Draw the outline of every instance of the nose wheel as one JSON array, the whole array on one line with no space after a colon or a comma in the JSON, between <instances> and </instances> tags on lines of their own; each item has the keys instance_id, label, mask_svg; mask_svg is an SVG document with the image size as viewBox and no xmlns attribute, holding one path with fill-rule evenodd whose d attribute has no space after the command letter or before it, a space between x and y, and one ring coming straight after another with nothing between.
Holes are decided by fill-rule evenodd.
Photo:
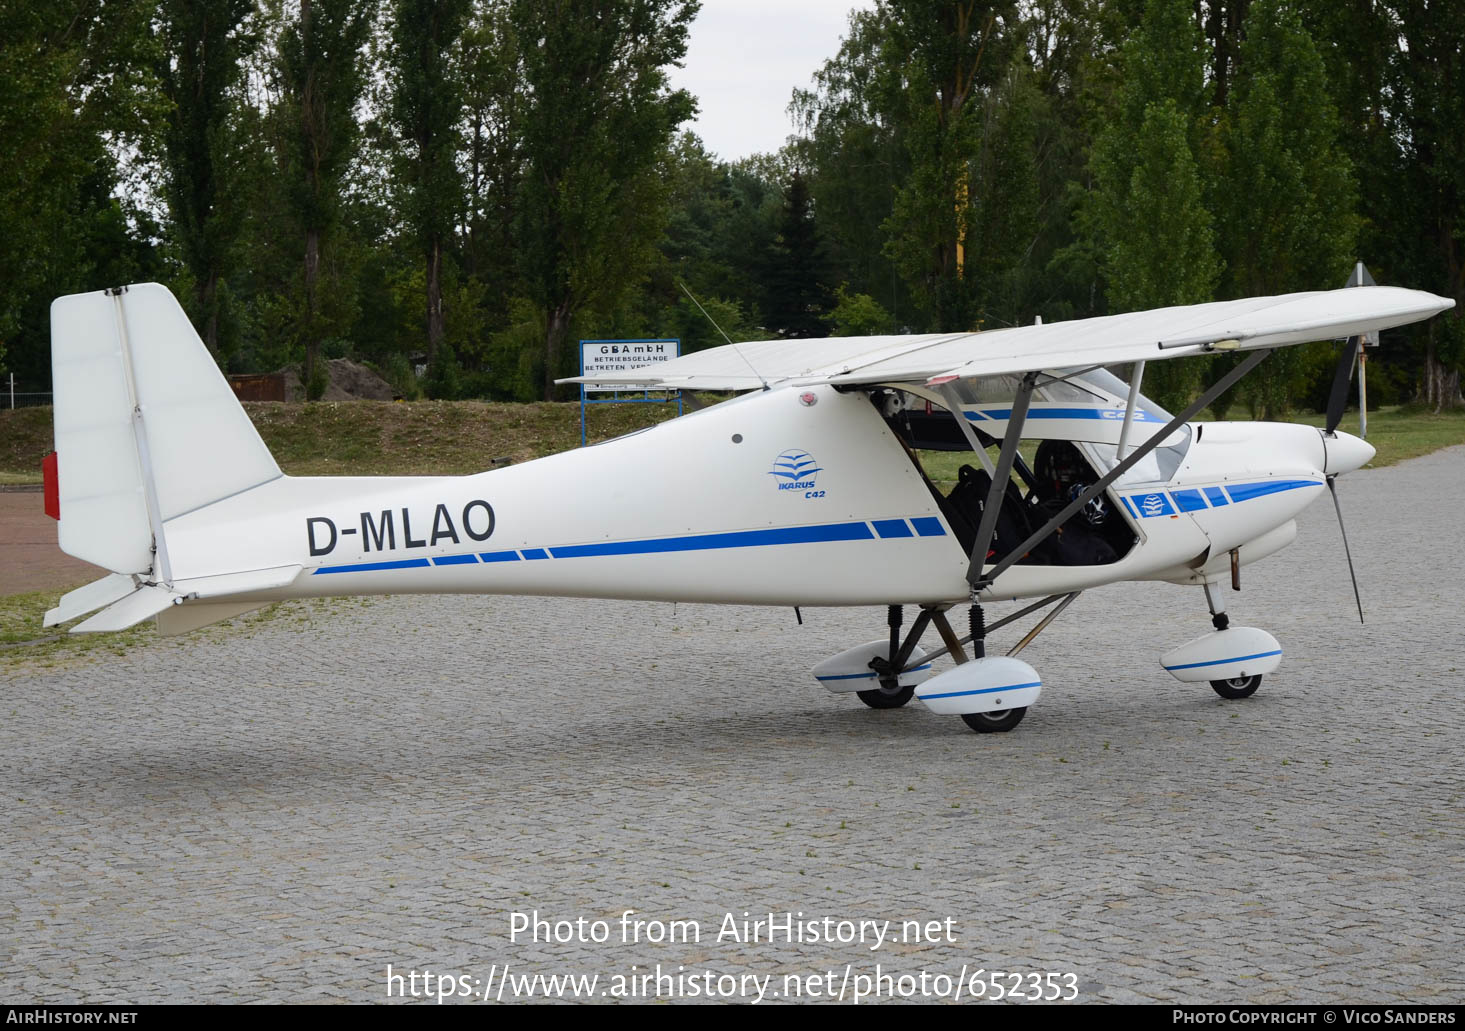
<instances>
[{"instance_id":1,"label":"nose wheel","mask_svg":"<svg viewBox=\"0 0 1465 1031\"><path fill-rule=\"evenodd\" d=\"M1013 729L1021 722L1027 711L1027 706L1008 709L977 713L962 714L961 718L969 728L979 733L1007 732Z\"/></svg>"},{"instance_id":2,"label":"nose wheel","mask_svg":"<svg viewBox=\"0 0 1465 1031\"><path fill-rule=\"evenodd\" d=\"M1210 686L1222 699L1235 700L1251 697L1258 689L1262 681L1262 674L1257 674L1249 676L1210 681Z\"/></svg>"}]
</instances>

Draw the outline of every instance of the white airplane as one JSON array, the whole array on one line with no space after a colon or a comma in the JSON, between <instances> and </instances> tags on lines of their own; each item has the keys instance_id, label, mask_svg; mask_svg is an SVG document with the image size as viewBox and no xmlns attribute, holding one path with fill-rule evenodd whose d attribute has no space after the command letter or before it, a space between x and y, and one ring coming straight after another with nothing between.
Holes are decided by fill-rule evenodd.
<instances>
[{"instance_id":1,"label":"white airplane","mask_svg":"<svg viewBox=\"0 0 1465 1031\"><path fill-rule=\"evenodd\" d=\"M101 609L71 632L114 631L153 616L163 634L183 633L284 598L412 593L518 594L782 606L887 605L889 636L850 647L815 666L817 683L882 710L918 698L933 712L959 715L977 732L1011 730L1041 694L1042 680L1017 654L1083 590L1132 579L1202 587L1215 628L1161 656L1161 666L1181 682L1208 683L1225 698L1246 698L1281 661L1282 646L1263 629L1228 625L1223 587L1239 587L1239 570L1294 540L1297 514L1341 474L1366 464L1375 449L1337 428L1361 336L1434 316L1454 301L1415 290L1372 286L1205 304L988 332L766 341L722 346L593 382L670 390L747 391L730 400L596 446L463 477L298 477L283 475L171 293L154 283L58 298L52 307L56 455L48 461L48 505L58 517L60 549L113 573L64 596L45 618L53 626ZM1297 425L1189 421L1277 346L1346 337L1326 430ZM1173 418L1139 392L1146 363L1230 350L1245 358L1193 404ZM929 447L970 449L974 460L948 497L932 486L914 452ZM987 634L1045 606L1050 610L1005 656L986 654ZM1038 599L990 625L984 605ZM955 606L970 606L970 634L959 638L946 615ZM1039 441L1031 468L1018 453L1022 438ZM919 642L933 626L943 645L928 652ZM1103 367L1133 364L1127 385ZM902 633L904 605L919 607L909 631Z\"/></svg>"}]
</instances>

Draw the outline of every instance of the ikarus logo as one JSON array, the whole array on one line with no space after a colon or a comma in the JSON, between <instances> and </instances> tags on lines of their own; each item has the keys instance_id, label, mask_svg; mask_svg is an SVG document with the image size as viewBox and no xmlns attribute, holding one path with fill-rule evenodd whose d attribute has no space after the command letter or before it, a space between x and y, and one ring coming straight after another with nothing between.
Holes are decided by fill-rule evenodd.
<instances>
[{"instance_id":1,"label":"ikarus logo","mask_svg":"<svg viewBox=\"0 0 1465 1031\"><path fill-rule=\"evenodd\" d=\"M1162 514L1164 506L1163 498L1159 495L1155 494L1145 495L1140 504L1144 512L1147 517L1153 517Z\"/></svg>"},{"instance_id":2,"label":"ikarus logo","mask_svg":"<svg viewBox=\"0 0 1465 1031\"><path fill-rule=\"evenodd\" d=\"M805 497L822 496L824 492L815 490L817 473L821 471L814 458L806 451L798 449L784 451L776 457L769 475L774 477L778 491L805 491Z\"/></svg>"}]
</instances>

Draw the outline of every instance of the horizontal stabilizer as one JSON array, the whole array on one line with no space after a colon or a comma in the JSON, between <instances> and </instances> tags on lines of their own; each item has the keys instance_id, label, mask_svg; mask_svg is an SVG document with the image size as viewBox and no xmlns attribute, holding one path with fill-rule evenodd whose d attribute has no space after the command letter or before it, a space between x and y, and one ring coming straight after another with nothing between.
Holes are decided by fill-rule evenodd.
<instances>
[{"instance_id":1,"label":"horizontal stabilizer","mask_svg":"<svg viewBox=\"0 0 1465 1031\"><path fill-rule=\"evenodd\" d=\"M184 598L198 598L205 599L246 594L254 592L277 589L291 584L301 573L302 567L297 564L277 567L177 580L174 585L177 593Z\"/></svg>"},{"instance_id":2,"label":"horizontal stabilizer","mask_svg":"<svg viewBox=\"0 0 1465 1031\"><path fill-rule=\"evenodd\" d=\"M291 584L301 572L299 564L175 581L172 591L161 586L145 585L128 594L97 615L71 629L72 633L104 632L124 629L160 613L159 628L164 634L177 634L249 611L266 603L261 601L198 602L194 599L229 598L280 588ZM192 609L208 610L190 613Z\"/></svg>"},{"instance_id":3,"label":"horizontal stabilizer","mask_svg":"<svg viewBox=\"0 0 1465 1031\"><path fill-rule=\"evenodd\" d=\"M158 631L162 636L175 636L250 612L266 604L259 602L195 602L179 605L172 605L157 613L156 619Z\"/></svg>"},{"instance_id":4,"label":"horizontal stabilizer","mask_svg":"<svg viewBox=\"0 0 1465 1031\"><path fill-rule=\"evenodd\" d=\"M170 591L161 587L144 586L72 629L70 633L84 633L114 631L124 629L156 614L174 603L175 595Z\"/></svg>"},{"instance_id":5,"label":"horizontal stabilizer","mask_svg":"<svg viewBox=\"0 0 1465 1031\"><path fill-rule=\"evenodd\" d=\"M115 573L65 594L54 608L46 612L43 625L48 628L59 625L113 603L127 596L137 589L137 584L131 576Z\"/></svg>"}]
</instances>

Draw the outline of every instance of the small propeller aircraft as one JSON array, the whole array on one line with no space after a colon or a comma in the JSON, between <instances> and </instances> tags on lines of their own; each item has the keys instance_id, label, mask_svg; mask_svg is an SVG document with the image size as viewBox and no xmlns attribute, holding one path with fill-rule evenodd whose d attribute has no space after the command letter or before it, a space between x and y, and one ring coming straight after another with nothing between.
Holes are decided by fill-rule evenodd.
<instances>
[{"instance_id":1,"label":"small propeller aircraft","mask_svg":"<svg viewBox=\"0 0 1465 1031\"><path fill-rule=\"evenodd\" d=\"M817 683L882 710L916 699L983 732L1011 730L1041 694L1041 676L1017 655L1083 591L1119 581L1154 580L1201 587L1214 629L1161 655L1161 666L1182 683L1209 683L1223 698L1247 698L1281 661L1283 648L1266 630L1229 625L1223 586L1295 538L1295 517L1341 474L1365 465L1375 449L1337 428L1363 335L1433 317L1455 302L1420 291L1372 286L1221 302L985 332L733 343L592 381L607 386L743 393L647 430L531 462L462 477L296 477L283 475L173 296L157 283L61 297L52 304L55 454L47 459L48 503L63 551L113 572L64 596L45 618L49 627L95 612L72 632L113 631L155 616L161 633L178 634L290 597L409 593L520 594L782 606L886 606L888 635L845 649L814 667ZM1190 421L1278 346L1345 337L1326 426ZM1235 351L1235 366L1179 414L1170 415L1140 392L1147 363ZM971 450L973 459L949 494L933 486L915 452L929 448ZM1044 608L1039 623L1004 655L987 655L988 634ZM969 606L969 633L959 638L947 613ZM986 605L1030 600L989 625ZM1038 441L1031 465L1019 453L1022 439ZM1130 365L1127 384L1105 368ZM942 646L920 646L931 627ZM904 631L904 606L919 609Z\"/></svg>"}]
</instances>

